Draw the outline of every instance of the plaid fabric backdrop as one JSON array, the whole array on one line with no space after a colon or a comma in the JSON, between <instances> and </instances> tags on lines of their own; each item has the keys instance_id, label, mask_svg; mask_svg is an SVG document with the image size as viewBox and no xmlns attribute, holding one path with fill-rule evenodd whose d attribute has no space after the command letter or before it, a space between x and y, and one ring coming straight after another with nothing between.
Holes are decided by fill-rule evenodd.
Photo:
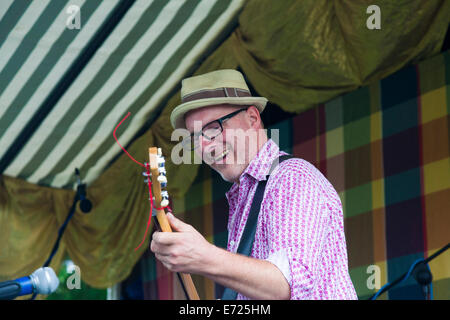
<instances>
[{"instance_id":1,"label":"plaid fabric backdrop","mask_svg":"<svg viewBox=\"0 0 450 320\"><path fill-rule=\"evenodd\" d=\"M416 259L428 257L450 241L450 161L449 157L450 71L450 53L446 52L417 65L407 67L389 77L340 97L271 127L279 130L279 144L282 149L314 164L331 181L343 202L350 274L360 299L366 299L376 292L377 288L372 288L373 265L378 267L381 286L405 273ZM175 201L173 210L186 221L192 224L218 246L226 247L227 233L228 205L224 194L230 186L208 168L202 167L195 183L185 198ZM141 267L146 299L171 299L178 296L180 290L178 280L158 264L150 253L146 253L141 261ZM433 279L434 299L450 299L450 250L430 263ZM420 299L423 294L413 278L381 295L380 299ZM202 298L213 299L220 296L223 288L208 281L195 276L194 281Z\"/></svg>"}]
</instances>

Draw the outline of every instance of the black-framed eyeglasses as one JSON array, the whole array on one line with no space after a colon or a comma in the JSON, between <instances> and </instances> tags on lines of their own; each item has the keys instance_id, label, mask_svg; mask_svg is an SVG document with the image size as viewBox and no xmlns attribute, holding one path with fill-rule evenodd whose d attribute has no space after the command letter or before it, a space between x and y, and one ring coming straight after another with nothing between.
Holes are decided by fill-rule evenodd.
<instances>
[{"instance_id":1,"label":"black-framed eyeglasses","mask_svg":"<svg viewBox=\"0 0 450 320\"><path fill-rule=\"evenodd\" d=\"M236 111L226 115L218 119L212 121L203 126L201 132L191 133L190 136L186 137L182 140L183 147L188 149L192 151L199 147L199 136L201 135L205 138L210 141L222 134L223 130L223 123L227 120L233 117L239 113L248 109L249 108L243 108Z\"/></svg>"}]
</instances>

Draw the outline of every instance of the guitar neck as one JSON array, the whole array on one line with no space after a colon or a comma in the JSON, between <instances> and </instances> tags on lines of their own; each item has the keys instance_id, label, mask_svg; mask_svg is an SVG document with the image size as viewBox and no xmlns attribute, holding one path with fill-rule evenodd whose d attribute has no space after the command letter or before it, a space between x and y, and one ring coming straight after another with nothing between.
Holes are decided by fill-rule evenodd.
<instances>
[{"instance_id":1,"label":"guitar neck","mask_svg":"<svg viewBox=\"0 0 450 320\"><path fill-rule=\"evenodd\" d=\"M181 279L188 296L189 300L200 300L199 296L192 279L190 274L182 273L180 273ZM172 228L171 228L165 213L164 210L157 210L157 214L156 217L158 221L158 223L160 227L163 232L172 232Z\"/></svg>"}]
</instances>

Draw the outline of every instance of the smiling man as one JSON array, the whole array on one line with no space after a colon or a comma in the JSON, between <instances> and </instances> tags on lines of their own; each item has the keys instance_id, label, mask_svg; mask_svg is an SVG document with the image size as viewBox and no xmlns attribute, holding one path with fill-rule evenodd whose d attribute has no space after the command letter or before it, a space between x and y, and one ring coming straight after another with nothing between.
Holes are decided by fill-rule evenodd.
<instances>
[{"instance_id":1,"label":"smiling man","mask_svg":"<svg viewBox=\"0 0 450 320\"><path fill-rule=\"evenodd\" d=\"M150 247L154 254L169 270L203 275L229 288L228 292L236 292L235 299L356 299L356 294L348 272L347 253L343 223L342 205L336 191L330 183L313 165L302 159L296 158L287 159L275 142L268 138L260 116L267 102L266 98L251 96L242 74L234 70L221 70L182 80L182 104L172 111L171 120L173 128L187 129L190 133L183 143L192 149L214 170L225 180L234 183L226 195L229 203L228 238L227 251L211 244L191 226L169 214L169 221L176 233L155 232ZM255 228L249 256L237 253L244 230ZM250 216L256 217L254 225L246 225Z\"/></svg>"}]
</instances>

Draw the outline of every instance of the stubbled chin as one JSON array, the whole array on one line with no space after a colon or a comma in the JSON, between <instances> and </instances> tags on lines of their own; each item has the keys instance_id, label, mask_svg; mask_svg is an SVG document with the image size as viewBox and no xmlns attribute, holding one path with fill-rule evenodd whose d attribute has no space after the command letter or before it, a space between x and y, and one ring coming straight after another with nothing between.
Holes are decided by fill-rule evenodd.
<instances>
[{"instance_id":1,"label":"stubbled chin","mask_svg":"<svg viewBox=\"0 0 450 320\"><path fill-rule=\"evenodd\" d=\"M224 181L231 183L235 182L233 181L230 179L229 179L223 175L223 174L219 172L219 173Z\"/></svg>"},{"instance_id":2,"label":"stubbled chin","mask_svg":"<svg viewBox=\"0 0 450 320\"><path fill-rule=\"evenodd\" d=\"M242 168L225 168L226 165L222 165L221 167L213 167L214 170L218 173L219 173L223 180L224 180L230 183L239 182L239 179L243 171L244 170L241 171Z\"/></svg>"},{"instance_id":3,"label":"stubbled chin","mask_svg":"<svg viewBox=\"0 0 450 320\"><path fill-rule=\"evenodd\" d=\"M232 154L231 150L230 153L223 158L217 162L213 162L210 166L211 168L221 175L222 179L233 184L235 181L239 181L240 176L247 166L233 163L226 163L229 162L233 162L233 155L235 160L237 159L235 154Z\"/></svg>"}]
</instances>

